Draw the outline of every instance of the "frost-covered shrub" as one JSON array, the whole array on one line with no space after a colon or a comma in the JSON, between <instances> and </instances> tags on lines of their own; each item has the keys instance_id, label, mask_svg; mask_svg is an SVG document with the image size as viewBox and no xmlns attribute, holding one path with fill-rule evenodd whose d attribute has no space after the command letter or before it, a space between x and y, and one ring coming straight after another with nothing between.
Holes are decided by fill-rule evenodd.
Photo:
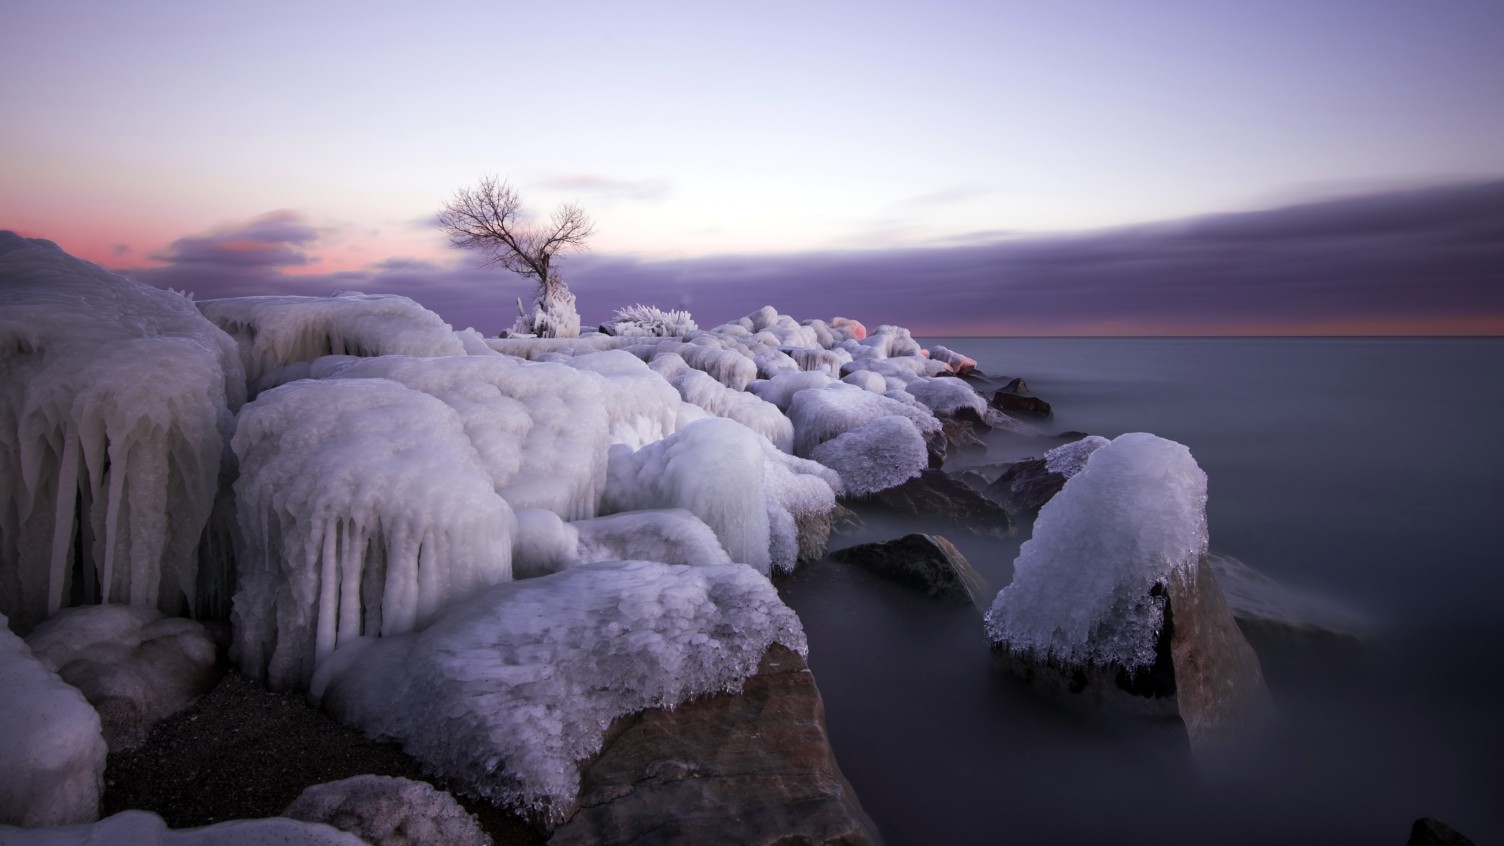
<instances>
[{"instance_id":1,"label":"frost-covered shrub","mask_svg":"<svg viewBox=\"0 0 1504 846\"><path fill-rule=\"evenodd\" d=\"M633 304L619 309L605 328L611 335L622 336L685 337L699 329L688 311L675 309L665 312L656 307L639 304Z\"/></svg>"},{"instance_id":2,"label":"frost-covered shrub","mask_svg":"<svg viewBox=\"0 0 1504 846\"><path fill-rule=\"evenodd\" d=\"M232 412L243 401L244 381L234 343L181 295L132 282L67 254L49 242L28 240L0 232L0 520L0 612L9 615L17 631L25 632L67 603L123 602L155 605L172 615L201 608L205 597L226 589L224 573L200 574L197 545L213 508Z\"/></svg>"},{"instance_id":3,"label":"frost-covered shrub","mask_svg":"<svg viewBox=\"0 0 1504 846\"><path fill-rule=\"evenodd\" d=\"M244 672L280 688L301 686L338 643L360 636L399 634L428 623L447 604L511 576L510 557L515 520L509 504L498 495L456 411L438 399L386 379L301 380L267 392L242 410L233 444L242 471L234 489L244 546L232 617L235 637L232 654Z\"/></svg>"},{"instance_id":4,"label":"frost-covered shrub","mask_svg":"<svg viewBox=\"0 0 1504 846\"><path fill-rule=\"evenodd\" d=\"M1069 666L1121 667L1131 671L1152 665L1165 614L1165 586L1173 574L1194 585L1197 564L1207 551L1206 477L1185 446L1144 433L1125 434L1091 453L1088 461L1040 511L1032 536L1019 551L1013 582L999 593L985 619L990 638L1016 653Z\"/></svg>"},{"instance_id":5,"label":"frost-covered shrub","mask_svg":"<svg viewBox=\"0 0 1504 846\"><path fill-rule=\"evenodd\" d=\"M679 566L637 561L588 565L552 575L499 585L453 608L426 630L398 638L363 639L341 647L321 669L312 689L327 711L370 734L394 739L425 766L486 798L551 815L567 808L580 789L577 762L599 750L605 730L616 718L652 707L673 707L696 695L739 690L770 645L778 642L802 654L807 650L800 622L766 579L742 565Z\"/></svg>"}]
</instances>

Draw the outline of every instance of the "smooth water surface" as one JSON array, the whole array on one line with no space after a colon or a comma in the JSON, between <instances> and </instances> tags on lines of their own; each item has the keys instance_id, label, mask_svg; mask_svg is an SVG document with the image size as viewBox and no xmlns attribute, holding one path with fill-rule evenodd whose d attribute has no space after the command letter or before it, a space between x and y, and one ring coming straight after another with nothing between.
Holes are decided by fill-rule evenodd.
<instances>
[{"instance_id":1,"label":"smooth water surface","mask_svg":"<svg viewBox=\"0 0 1504 846\"><path fill-rule=\"evenodd\" d=\"M1292 585L1338 601L1366 619L1374 634L1361 655L1288 654L1260 656L1282 717L1277 737L1235 765L1210 771L1191 762L1181 732L1158 726L1111 724L1059 711L991 667L977 609L942 606L842 565L821 561L783 584L784 595L804 620L838 758L889 843L1403 843L1415 817L1438 816L1481 844L1504 841L1504 624L1497 609L1504 598L1504 560L1496 517L1504 508L1504 339L947 339L992 376L1021 376L1056 409L1050 428L1112 435L1145 430L1186 444L1209 476L1211 546ZM1006 584L1026 529L1010 543L951 536L997 590ZM998 458L1037 454L1046 445L999 436L990 447ZM872 527L867 536L893 535L914 527ZM839 546L873 538L839 538Z\"/></svg>"}]
</instances>

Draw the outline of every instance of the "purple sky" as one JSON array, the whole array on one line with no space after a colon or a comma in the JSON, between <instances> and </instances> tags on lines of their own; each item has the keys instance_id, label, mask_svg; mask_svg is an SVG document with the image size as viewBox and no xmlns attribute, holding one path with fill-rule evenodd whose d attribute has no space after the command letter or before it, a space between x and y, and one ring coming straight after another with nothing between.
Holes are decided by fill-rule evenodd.
<instances>
[{"instance_id":1,"label":"purple sky","mask_svg":"<svg viewBox=\"0 0 1504 846\"><path fill-rule=\"evenodd\" d=\"M207 296L216 293L403 289L456 322L492 331L510 322L512 298L528 291L450 250L431 220L450 192L491 172L510 179L537 213L577 200L598 220L593 252L563 265L589 322L630 301L689 306L708 325L767 302L803 317L838 313L946 332L1501 331L1496 254L1465 234L1454 240L1426 221L1424 207L1472 208L1445 226L1489 230L1504 172L1504 4L1494 0L1206 0L1063 0L1057 3L647 3L500 4L478 0L367 4L78 0L11 4L0 27L0 227L53 240L76 255ZM1346 221L1352 229L1304 233L1301 215ZM1395 222L1360 213L1385 206Z\"/></svg>"}]
</instances>

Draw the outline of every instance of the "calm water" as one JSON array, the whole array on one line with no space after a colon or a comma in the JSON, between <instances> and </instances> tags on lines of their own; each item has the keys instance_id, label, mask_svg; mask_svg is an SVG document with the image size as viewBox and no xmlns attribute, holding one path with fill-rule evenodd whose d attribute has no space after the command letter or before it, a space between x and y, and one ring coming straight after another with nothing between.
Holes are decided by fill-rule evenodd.
<instances>
[{"instance_id":1,"label":"calm water","mask_svg":"<svg viewBox=\"0 0 1504 846\"><path fill-rule=\"evenodd\" d=\"M990 666L978 611L932 603L841 565L821 561L782 585L786 597L804 621L836 751L849 778L890 843L1404 843L1414 817L1438 816L1481 844L1504 842L1504 561L1499 528L1504 507L1504 339L950 339L944 344L973 356L990 375L1023 376L1055 409L1054 426L1110 436L1144 430L1187 444L1209 477L1211 545L1283 581L1340 602L1368 620L1375 634L1361 657L1285 653L1260 656L1283 719L1277 738L1236 766L1209 772L1192 764L1181 733L1147 726L1105 724L1051 708ZM1018 544L951 536L997 590L1008 582ZM990 449L999 458L1038 454L1038 444L997 437ZM839 540L844 545L913 528L895 524Z\"/></svg>"}]
</instances>

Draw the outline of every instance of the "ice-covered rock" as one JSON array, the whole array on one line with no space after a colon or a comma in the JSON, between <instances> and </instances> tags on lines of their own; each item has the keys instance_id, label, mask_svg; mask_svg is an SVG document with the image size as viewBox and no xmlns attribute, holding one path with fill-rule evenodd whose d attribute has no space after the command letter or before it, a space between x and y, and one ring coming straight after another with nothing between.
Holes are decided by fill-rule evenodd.
<instances>
[{"instance_id":1,"label":"ice-covered rock","mask_svg":"<svg viewBox=\"0 0 1504 846\"><path fill-rule=\"evenodd\" d=\"M455 410L498 494L514 508L548 508L567 520L594 517L604 483L611 424L607 404L603 399L603 376L558 364L531 363L500 355L432 358L406 357L319 359L309 374L321 378L385 378L437 398Z\"/></svg>"},{"instance_id":2,"label":"ice-covered rock","mask_svg":"<svg viewBox=\"0 0 1504 846\"><path fill-rule=\"evenodd\" d=\"M795 395L800 391L812 388L821 388L834 381L830 375L817 371L782 372L771 379L751 382L746 390L786 412L790 406Z\"/></svg>"},{"instance_id":3,"label":"ice-covered rock","mask_svg":"<svg viewBox=\"0 0 1504 846\"><path fill-rule=\"evenodd\" d=\"M986 617L987 632L1012 669L1045 684L1133 710L1178 714L1185 723L1194 747L1209 747L1262 719L1270 708L1258 660L1242 636L1207 564L1206 477L1185 446L1144 433L1125 434L1092 453L1084 468L1040 510L1032 538L1024 544L1015 563L1014 581L999 593Z\"/></svg>"},{"instance_id":4,"label":"ice-covered rock","mask_svg":"<svg viewBox=\"0 0 1504 846\"><path fill-rule=\"evenodd\" d=\"M651 707L673 707L696 695L739 689L772 644L781 643L802 654L806 643L798 620L766 579L742 565L681 566L644 562L616 562L583 566L548 576L499 585L457 606L423 631L400 637L358 640L342 646L320 669L313 690L328 711L369 734L398 740L409 754L470 792L560 819L569 816L579 787L578 762L600 748L605 730L615 718Z\"/></svg>"},{"instance_id":5,"label":"ice-covered rock","mask_svg":"<svg viewBox=\"0 0 1504 846\"><path fill-rule=\"evenodd\" d=\"M326 825L279 818L237 820L189 829L169 829L160 816L144 810L127 810L93 823L34 829L18 829L0 825L0 846L95 846L105 844L119 844L123 846L284 846L364 846L365 842L358 837Z\"/></svg>"},{"instance_id":6,"label":"ice-covered rock","mask_svg":"<svg viewBox=\"0 0 1504 846\"><path fill-rule=\"evenodd\" d=\"M715 416L731 419L762 435L782 451L792 450L793 426L777 406L753 394L730 388L700 370L692 368L678 354L668 353L656 356L650 364L651 369L670 383L685 401L701 408Z\"/></svg>"},{"instance_id":7,"label":"ice-covered rock","mask_svg":"<svg viewBox=\"0 0 1504 846\"><path fill-rule=\"evenodd\" d=\"M0 614L0 735L0 842L6 839L3 826L57 826L94 820L98 815L107 750L98 715L77 689L63 681L34 656L25 643L9 630L5 616Z\"/></svg>"},{"instance_id":8,"label":"ice-covered rock","mask_svg":"<svg viewBox=\"0 0 1504 846\"><path fill-rule=\"evenodd\" d=\"M198 303L199 311L236 340L247 380L253 384L268 371L297 362L308 362L325 355L377 356L386 355L435 356L466 354L463 343L439 316L404 296L343 293L330 297L286 296L261 296L205 300Z\"/></svg>"},{"instance_id":9,"label":"ice-covered rock","mask_svg":"<svg viewBox=\"0 0 1504 846\"><path fill-rule=\"evenodd\" d=\"M840 475L846 495L864 497L895 486L917 475L929 465L929 455L924 438L907 418L888 415L879 417L817 445L810 451L810 458L836 471Z\"/></svg>"},{"instance_id":10,"label":"ice-covered rock","mask_svg":"<svg viewBox=\"0 0 1504 846\"><path fill-rule=\"evenodd\" d=\"M428 783L403 778L374 775L363 775L307 787L282 813L286 818L312 823L322 823L355 835L371 846L491 846L492 839L482 831L476 818L464 809L449 793L438 790Z\"/></svg>"},{"instance_id":11,"label":"ice-covered rock","mask_svg":"<svg viewBox=\"0 0 1504 846\"><path fill-rule=\"evenodd\" d=\"M770 554L773 572L791 572L798 564L818 560L825 553L832 527L837 495L845 491L844 482L836 471L817 462L796 457L770 447L764 447L764 495L768 510L770 531Z\"/></svg>"},{"instance_id":12,"label":"ice-covered rock","mask_svg":"<svg viewBox=\"0 0 1504 846\"><path fill-rule=\"evenodd\" d=\"M573 356L566 362L570 367L600 375L604 379L600 393L609 417L611 442L636 449L665 437L675 430L680 396L672 385L632 354L621 349Z\"/></svg>"},{"instance_id":13,"label":"ice-covered rock","mask_svg":"<svg viewBox=\"0 0 1504 846\"><path fill-rule=\"evenodd\" d=\"M616 560L646 560L670 564L694 565L731 564L731 560L712 529L686 509L663 509L627 512L569 524L579 535L578 563L584 564Z\"/></svg>"},{"instance_id":14,"label":"ice-covered rock","mask_svg":"<svg viewBox=\"0 0 1504 846\"><path fill-rule=\"evenodd\" d=\"M975 359L969 357L951 350L944 346L937 345L930 348L930 357L947 365L955 374L964 376L973 373L976 369L977 363Z\"/></svg>"},{"instance_id":15,"label":"ice-covered rock","mask_svg":"<svg viewBox=\"0 0 1504 846\"><path fill-rule=\"evenodd\" d=\"M202 593L224 589L200 578L196 549L213 505L232 412L243 400L244 381L233 341L200 315L183 295L134 283L67 254L52 244L0 232L0 439L0 609L22 633L65 605L106 601L153 604L172 614L196 609Z\"/></svg>"},{"instance_id":16,"label":"ice-covered rock","mask_svg":"<svg viewBox=\"0 0 1504 846\"><path fill-rule=\"evenodd\" d=\"M1095 451L1108 444L1108 440L1100 436L1088 436L1047 451L1042 458L1024 460L1013 464L983 490L985 496L1002 505L1013 514L1033 514L1059 492L1069 479L1080 471Z\"/></svg>"},{"instance_id":17,"label":"ice-covered rock","mask_svg":"<svg viewBox=\"0 0 1504 846\"><path fill-rule=\"evenodd\" d=\"M905 390L938 416L954 417L968 411L979 420L985 417L987 402L963 380L949 377L945 378L919 378L909 383Z\"/></svg>"},{"instance_id":18,"label":"ice-covered rock","mask_svg":"<svg viewBox=\"0 0 1504 846\"><path fill-rule=\"evenodd\" d=\"M817 389L801 390L794 394L787 411L795 430L794 453L808 458L816 446L844 433L863 426L877 418L888 416L898 416L907 419L920 436L940 431L940 422L919 403L910 404L842 382L836 382Z\"/></svg>"},{"instance_id":19,"label":"ice-covered rock","mask_svg":"<svg viewBox=\"0 0 1504 846\"><path fill-rule=\"evenodd\" d=\"M244 547L232 618L235 633L232 655L245 673L279 688L305 685L316 665L340 642L360 635L395 635L428 623L446 604L511 576L510 560L515 518L507 502L498 496L458 412L440 400L387 379L327 379L297 381L268 392L242 410L233 443L242 470L235 491Z\"/></svg>"},{"instance_id":20,"label":"ice-covered rock","mask_svg":"<svg viewBox=\"0 0 1504 846\"><path fill-rule=\"evenodd\" d=\"M215 641L200 623L182 618L164 617L151 606L104 605L67 608L47 620L30 633L26 641L39 661L79 690L99 713L105 739L112 753L139 747L154 724L184 708L219 681Z\"/></svg>"}]
</instances>

